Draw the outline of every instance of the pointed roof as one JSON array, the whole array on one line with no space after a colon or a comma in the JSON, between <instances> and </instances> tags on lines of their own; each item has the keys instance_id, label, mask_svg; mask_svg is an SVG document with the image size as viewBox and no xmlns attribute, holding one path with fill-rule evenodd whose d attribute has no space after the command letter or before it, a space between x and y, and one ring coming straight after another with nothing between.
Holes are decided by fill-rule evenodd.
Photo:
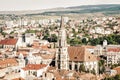
<instances>
[{"instance_id":1,"label":"pointed roof","mask_svg":"<svg viewBox=\"0 0 120 80\"><path fill-rule=\"evenodd\" d=\"M62 15L61 17L60 28L60 29L64 28L64 19Z\"/></svg>"}]
</instances>

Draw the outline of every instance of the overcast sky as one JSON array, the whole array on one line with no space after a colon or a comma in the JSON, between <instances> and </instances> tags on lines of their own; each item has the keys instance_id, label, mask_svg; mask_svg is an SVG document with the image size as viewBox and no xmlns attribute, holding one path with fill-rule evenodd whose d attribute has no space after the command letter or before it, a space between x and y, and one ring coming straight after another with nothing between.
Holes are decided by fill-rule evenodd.
<instances>
[{"instance_id":1,"label":"overcast sky","mask_svg":"<svg viewBox=\"0 0 120 80\"><path fill-rule=\"evenodd\" d=\"M37 10L51 8L62 7L75 6L86 5L90 5L105 4L120 4L120 0L0 0L0 11L16 10Z\"/></svg>"}]
</instances>

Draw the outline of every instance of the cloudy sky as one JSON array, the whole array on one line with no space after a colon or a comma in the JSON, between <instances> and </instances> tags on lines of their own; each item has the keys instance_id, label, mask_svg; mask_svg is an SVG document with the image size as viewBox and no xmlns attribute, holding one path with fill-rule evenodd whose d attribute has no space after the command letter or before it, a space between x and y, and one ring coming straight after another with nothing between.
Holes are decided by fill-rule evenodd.
<instances>
[{"instance_id":1,"label":"cloudy sky","mask_svg":"<svg viewBox=\"0 0 120 80\"><path fill-rule=\"evenodd\" d=\"M75 6L86 5L90 5L105 4L120 4L120 0L0 0L0 11L16 10L35 10L44 9L51 8L62 7Z\"/></svg>"}]
</instances>

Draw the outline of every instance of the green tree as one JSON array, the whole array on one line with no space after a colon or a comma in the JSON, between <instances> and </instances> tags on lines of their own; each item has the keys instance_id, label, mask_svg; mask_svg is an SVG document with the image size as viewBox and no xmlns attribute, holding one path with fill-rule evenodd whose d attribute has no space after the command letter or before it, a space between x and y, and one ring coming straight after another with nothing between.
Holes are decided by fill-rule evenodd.
<instances>
[{"instance_id":1,"label":"green tree","mask_svg":"<svg viewBox=\"0 0 120 80\"><path fill-rule=\"evenodd\" d=\"M48 40L50 42L57 42L58 37L54 34L52 34Z\"/></svg>"},{"instance_id":2,"label":"green tree","mask_svg":"<svg viewBox=\"0 0 120 80\"><path fill-rule=\"evenodd\" d=\"M102 46L103 41L106 40L108 41L108 44L120 44L120 35L113 34L111 35L106 36L95 38L97 39L90 39L89 41L91 45L96 45L101 44Z\"/></svg>"},{"instance_id":3,"label":"green tree","mask_svg":"<svg viewBox=\"0 0 120 80\"><path fill-rule=\"evenodd\" d=\"M91 73L96 74L94 67L92 71L91 72Z\"/></svg>"},{"instance_id":4,"label":"green tree","mask_svg":"<svg viewBox=\"0 0 120 80\"><path fill-rule=\"evenodd\" d=\"M116 80L120 80L120 75L117 75L113 78Z\"/></svg>"},{"instance_id":5,"label":"green tree","mask_svg":"<svg viewBox=\"0 0 120 80\"><path fill-rule=\"evenodd\" d=\"M82 41L82 43L86 45L87 43L87 42L86 38L83 38Z\"/></svg>"},{"instance_id":6,"label":"green tree","mask_svg":"<svg viewBox=\"0 0 120 80\"><path fill-rule=\"evenodd\" d=\"M76 38L74 38L70 40L70 44L71 46L80 45L82 43L80 39L75 37Z\"/></svg>"},{"instance_id":7,"label":"green tree","mask_svg":"<svg viewBox=\"0 0 120 80\"><path fill-rule=\"evenodd\" d=\"M112 77L106 77L102 80L120 80L120 75L116 75Z\"/></svg>"},{"instance_id":8,"label":"green tree","mask_svg":"<svg viewBox=\"0 0 120 80\"><path fill-rule=\"evenodd\" d=\"M85 72L86 70L84 64L81 64L79 70L79 72Z\"/></svg>"},{"instance_id":9,"label":"green tree","mask_svg":"<svg viewBox=\"0 0 120 80\"><path fill-rule=\"evenodd\" d=\"M102 74L105 70L105 66L104 68L105 61L104 60L100 60L98 63L99 67L99 73Z\"/></svg>"},{"instance_id":10,"label":"green tree","mask_svg":"<svg viewBox=\"0 0 120 80\"><path fill-rule=\"evenodd\" d=\"M48 40L49 36L50 35L45 34L47 35L44 35L43 40Z\"/></svg>"}]
</instances>

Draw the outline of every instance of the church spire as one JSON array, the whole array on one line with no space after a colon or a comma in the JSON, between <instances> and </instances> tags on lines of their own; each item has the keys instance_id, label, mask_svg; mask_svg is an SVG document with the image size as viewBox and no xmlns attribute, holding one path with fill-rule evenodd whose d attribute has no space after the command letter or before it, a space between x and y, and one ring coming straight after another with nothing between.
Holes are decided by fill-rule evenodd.
<instances>
[{"instance_id":1,"label":"church spire","mask_svg":"<svg viewBox=\"0 0 120 80\"><path fill-rule=\"evenodd\" d=\"M60 28L60 29L64 28L64 19L62 15L61 17Z\"/></svg>"},{"instance_id":2,"label":"church spire","mask_svg":"<svg viewBox=\"0 0 120 80\"><path fill-rule=\"evenodd\" d=\"M67 41L66 36L67 38L66 34L66 30L64 26L64 21L62 16L61 15L61 20L59 34L58 43L58 47L59 47L57 51L58 51L56 54L56 65L59 70L65 69L63 70L68 70L68 58L67 45Z\"/></svg>"},{"instance_id":3,"label":"church spire","mask_svg":"<svg viewBox=\"0 0 120 80\"><path fill-rule=\"evenodd\" d=\"M66 35L66 30L64 26L64 20L62 16L61 17L60 27L59 34L59 47L66 47L67 46Z\"/></svg>"}]
</instances>

